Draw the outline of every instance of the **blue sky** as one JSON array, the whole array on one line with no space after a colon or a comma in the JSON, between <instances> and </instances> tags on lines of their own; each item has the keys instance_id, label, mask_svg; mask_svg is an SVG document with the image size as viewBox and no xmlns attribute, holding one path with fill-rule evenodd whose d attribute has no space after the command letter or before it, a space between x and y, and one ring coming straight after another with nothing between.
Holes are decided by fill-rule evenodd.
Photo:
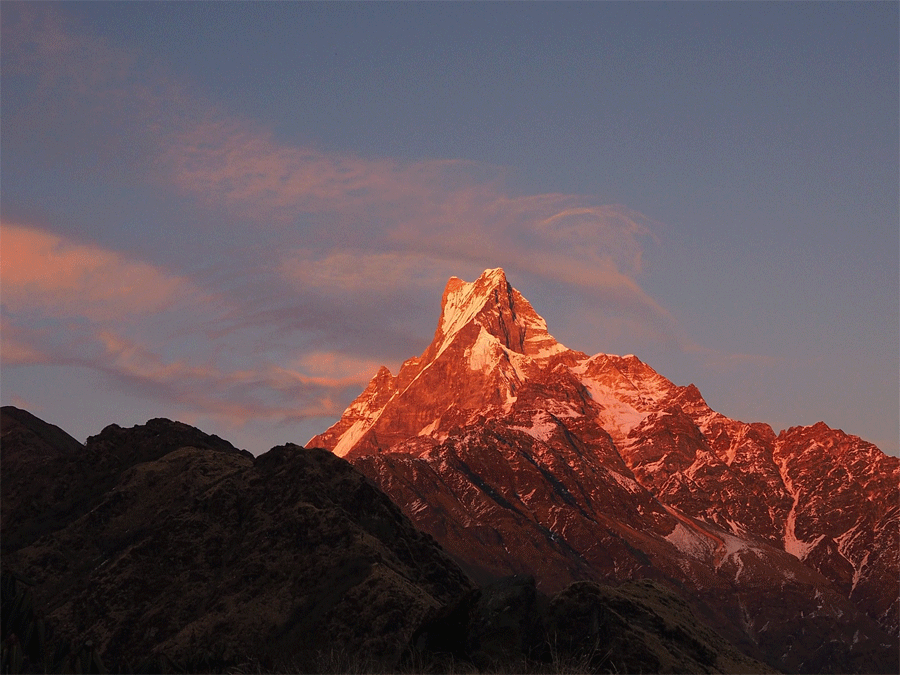
<instances>
[{"instance_id":1,"label":"blue sky","mask_svg":"<svg viewBox=\"0 0 900 675\"><path fill-rule=\"evenodd\" d=\"M183 419L259 453L284 440L302 443L331 424L382 363L393 369L425 348L437 323L441 290L450 274L471 280L485 268L501 266L565 345L590 353L633 353L677 384L695 383L713 408L731 417L783 427L824 421L897 454L900 356L898 201L898 4L891 3L2 3L2 338L2 403L20 405L82 438L113 422L130 426L155 416Z\"/></svg>"}]
</instances>

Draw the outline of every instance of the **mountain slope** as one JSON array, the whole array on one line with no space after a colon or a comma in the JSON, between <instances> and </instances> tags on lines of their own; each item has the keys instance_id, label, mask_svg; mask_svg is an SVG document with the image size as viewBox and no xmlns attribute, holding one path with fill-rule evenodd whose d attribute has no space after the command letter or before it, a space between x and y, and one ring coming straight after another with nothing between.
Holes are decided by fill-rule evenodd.
<instances>
[{"instance_id":1,"label":"mountain slope","mask_svg":"<svg viewBox=\"0 0 900 675\"><path fill-rule=\"evenodd\" d=\"M472 589L472 584L433 540L414 528L397 507L348 463L322 450L309 450L293 445L281 446L255 458L183 424L160 419L127 430L113 425L70 452L72 460L104 466L124 465L108 486L88 482L105 473L96 466L69 477L63 503L80 507L64 514L56 528L3 555L3 569L29 581L35 609L60 641L91 645L106 666L127 673L141 664L145 672L319 672L364 666L378 671L393 668L422 618ZM30 450L17 445L15 435L5 435L2 459L4 487L7 481L7 456ZM93 498L87 511L68 496L90 492ZM179 439L191 439L198 445L170 448ZM4 661L15 639L4 634ZM56 672L75 672L63 663Z\"/></svg>"},{"instance_id":2,"label":"mountain slope","mask_svg":"<svg viewBox=\"0 0 900 675\"><path fill-rule=\"evenodd\" d=\"M211 449L220 452L250 455L217 436L206 434L188 425L163 419L154 419L130 429L109 425L83 445L60 429L41 420L26 411L5 405L0 411L0 433L3 445L3 526L2 549L4 553L17 549L72 522L96 506L104 493L114 485L122 473L136 464L157 459L180 447L189 446Z\"/></svg>"},{"instance_id":3,"label":"mountain slope","mask_svg":"<svg viewBox=\"0 0 900 675\"><path fill-rule=\"evenodd\" d=\"M540 588L554 592L575 579L623 580L647 576L691 592L697 609L747 652L782 670L849 672L895 667L896 654L897 596L897 461L862 441L820 425L776 434L766 425L737 422L712 411L694 386L678 387L633 356L587 355L564 347L548 334L545 322L499 270L488 270L472 284L453 278L448 282L434 339L421 356L405 361L396 377L383 367L335 425L308 443L342 454L400 504L410 518L477 574L488 576L513 572L535 574ZM840 516L831 513L833 495L839 498Z\"/></svg>"}]
</instances>

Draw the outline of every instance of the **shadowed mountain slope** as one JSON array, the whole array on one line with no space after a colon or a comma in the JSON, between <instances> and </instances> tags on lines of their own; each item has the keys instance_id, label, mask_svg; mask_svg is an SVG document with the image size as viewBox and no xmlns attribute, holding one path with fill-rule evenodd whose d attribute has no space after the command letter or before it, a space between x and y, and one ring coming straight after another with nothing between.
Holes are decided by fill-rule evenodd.
<instances>
[{"instance_id":1,"label":"shadowed mountain slope","mask_svg":"<svg viewBox=\"0 0 900 675\"><path fill-rule=\"evenodd\" d=\"M191 446L222 452L250 455L218 437L206 434L188 425L163 419L152 419L145 424L126 429L111 424L83 445L57 427L44 422L26 411L5 405L0 411L0 440L2 444L3 482L2 549L4 553L18 549L44 535L57 530L87 513L97 505L105 492L113 487L123 472L138 463L155 460L180 447Z\"/></svg>"},{"instance_id":2,"label":"shadowed mountain slope","mask_svg":"<svg viewBox=\"0 0 900 675\"><path fill-rule=\"evenodd\" d=\"M34 603L59 637L82 644L89 640L108 666L125 669L163 655L169 669L207 670L238 666L286 672L327 668L329 660L364 655L369 666L380 670L394 666L408 639L427 614L471 589L472 584L429 537L416 529L381 491L344 461L325 451L284 445L256 458L213 440L200 447L169 448L179 437L204 441L202 432L164 419L131 429L109 428L72 453L98 464L68 482L65 497L92 493L92 499L65 502L90 505L73 513L59 511L64 525L3 556L3 567L29 580ZM108 488L92 491L86 477L114 475ZM4 441L4 486L6 453L22 452L12 437Z\"/></svg>"}]
</instances>

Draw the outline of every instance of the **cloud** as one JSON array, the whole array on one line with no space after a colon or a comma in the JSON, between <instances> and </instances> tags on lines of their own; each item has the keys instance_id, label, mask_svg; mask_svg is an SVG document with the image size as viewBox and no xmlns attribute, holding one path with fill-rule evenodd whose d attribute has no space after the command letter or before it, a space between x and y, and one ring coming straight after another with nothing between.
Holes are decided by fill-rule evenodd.
<instances>
[{"instance_id":1,"label":"cloud","mask_svg":"<svg viewBox=\"0 0 900 675\"><path fill-rule=\"evenodd\" d=\"M278 273L298 289L315 289L343 294L364 293L368 295L387 295L403 288L419 289L445 283L449 277L460 273L459 266L466 263L451 259L443 259L423 254L398 251L386 252L370 252L352 249L332 249L322 253L306 249L297 249L286 255L278 265Z\"/></svg>"},{"instance_id":2,"label":"cloud","mask_svg":"<svg viewBox=\"0 0 900 675\"><path fill-rule=\"evenodd\" d=\"M408 186L396 177L402 172L397 163L389 160L366 160L350 155L331 154L309 148L279 145L269 132L255 128L251 123L216 115L211 110L209 120L183 129L167 140L170 144L160 157L180 190L197 195L210 203L222 203L243 216L259 221L290 221L299 213L329 213L337 211L360 214L365 205L373 201L401 199Z\"/></svg>"},{"instance_id":3,"label":"cloud","mask_svg":"<svg viewBox=\"0 0 900 675\"><path fill-rule=\"evenodd\" d=\"M637 278L642 271L645 245L653 240L650 220L625 206L597 204L588 196L551 193L519 196L507 188L504 171L467 162L438 160L410 162L388 159L369 159L344 153L333 153L277 142L271 133L247 121L219 119L182 130L163 154L176 188L210 203L223 204L239 217L249 219L263 227L285 226L282 242L295 236L292 224L302 221L302 241L316 243L297 246L290 256L280 255L279 275L306 289L344 289L378 294L393 286L464 274L466 270L499 266L565 285L655 325L657 332L671 331L672 316L641 288Z\"/></svg>"},{"instance_id":4,"label":"cloud","mask_svg":"<svg viewBox=\"0 0 900 675\"><path fill-rule=\"evenodd\" d=\"M685 347L685 351L699 356L703 366L719 373L730 373L741 370L765 369L784 366L786 360L782 357L767 355L747 353L730 353L710 348L695 343L691 343Z\"/></svg>"},{"instance_id":5,"label":"cloud","mask_svg":"<svg viewBox=\"0 0 900 675\"><path fill-rule=\"evenodd\" d=\"M333 351L313 351L305 354L294 361L293 367L302 370L315 376L333 378L333 382L349 385L366 384L382 365L379 361L351 356Z\"/></svg>"},{"instance_id":6,"label":"cloud","mask_svg":"<svg viewBox=\"0 0 900 675\"><path fill-rule=\"evenodd\" d=\"M44 310L55 315L77 315L96 320L120 319L124 316L159 312L170 307L177 301L200 293L188 281L147 263L132 260L118 253L97 246L80 244L34 227L3 223L0 227L0 280L3 306L12 311Z\"/></svg>"},{"instance_id":7,"label":"cloud","mask_svg":"<svg viewBox=\"0 0 900 675\"><path fill-rule=\"evenodd\" d=\"M3 73L38 82L3 125L14 143L76 165L93 162L113 187L132 180L185 198L217 217L224 209L229 235L216 232L209 242L233 238L234 257L181 274L97 244L81 242L29 225L3 224L0 275L5 310L86 320L77 345L25 340L4 326L4 363L79 362L147 395L176 402L193 413L246 421L252 414L274 420L337 414L376 370L381 358L399 358L428 337L422 310L436 308L440 290L451 274L472 279L485 268L503 266L515 285L520 278L556 284L632 334L677 342L684 351L691 347L666 309L639 283L655 223L623 205L601 203L589 195L520 192L505 169L460 160L371 157L299 144L197 96L189 83L176 81L140 55L96 38L52 11L16 6L11 22L4 9ZM185 352L169 344L154 347L148 335L174 329L176 312ZM125 337L123 320L136 327Z\"/></svg>"},{"instance_id":8,"label":"cloud","mask_svg":"<svg viewBox=\"0 0 900 675\"><path fill-rule=\"evenodd\" d=\"M252 420L269 419L280 422L324 416L338 416L342 411L348 391L356 392L367 383L377 368L377 363L333 352L319 352L307 354L297 359L291 368L266 363L234 370L222 369L210 363L193 364L184 359L170 361L146 346L104 330L98 336L104 347L104 355L93 364L94 368L128 383L133 388L155 397L179 404L188 414L214 417L233 426L240 426Z\"/></svg>"},{"instance_id":9,"label":"cloud","mask_svg":"<svg viewBox=\"0 0 900 675\"><path fill-rule=\"evenodd\" d=\"M5 317L0 317L0 364L7 366L44 364L53 362L53 358L37 345L38 340L32 331L25 330L13 324Z\"/></svg>"}]
</instances>

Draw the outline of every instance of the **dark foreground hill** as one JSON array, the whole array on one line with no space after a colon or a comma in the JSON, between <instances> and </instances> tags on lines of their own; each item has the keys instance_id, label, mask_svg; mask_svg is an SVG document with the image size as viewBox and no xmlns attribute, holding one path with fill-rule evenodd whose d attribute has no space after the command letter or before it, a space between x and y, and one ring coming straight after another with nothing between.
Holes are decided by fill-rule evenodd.
<instances>
[{"instance_id":1,"label":"dark foreground hill","mask_svg":"<svg viewBox=\"0 0 900 675\"><path fill-rule=\"evenodd\" d=\"M3 671L58 672L119 671L168 672L310 672L460 670L566 672L585 669L596 672L768 672L695 620L683 599L651 582L614 589L591 583L577 584L549 599L537 592L532 579L512 578L478 589L430 537L415 529L398 507L347 462L326 451L285 444L257 458L186 425L159 419L127 430L113 425L83 444L20 409L2 409L3 560Z\"/></svg>"},{"instance_id":2,"label":"dark foreground hill","mask_svg":"<svg viewBox=\"0 0 900 675\"><path fill-rule=\"evenodd\" d=\"M112 424L83 445L59 428L13 406L5 406L0 409L0 428L2 432L2 460L3 464L1 545L3 553L15 550L45 534L58 530L94 508L119 479L123 471L137 464L159 459L173 450L187 446L253 457L215 435L209 435L188 425L163 419L152 419L145 424L127 430Z\"/></svg>"}]
</instances>

